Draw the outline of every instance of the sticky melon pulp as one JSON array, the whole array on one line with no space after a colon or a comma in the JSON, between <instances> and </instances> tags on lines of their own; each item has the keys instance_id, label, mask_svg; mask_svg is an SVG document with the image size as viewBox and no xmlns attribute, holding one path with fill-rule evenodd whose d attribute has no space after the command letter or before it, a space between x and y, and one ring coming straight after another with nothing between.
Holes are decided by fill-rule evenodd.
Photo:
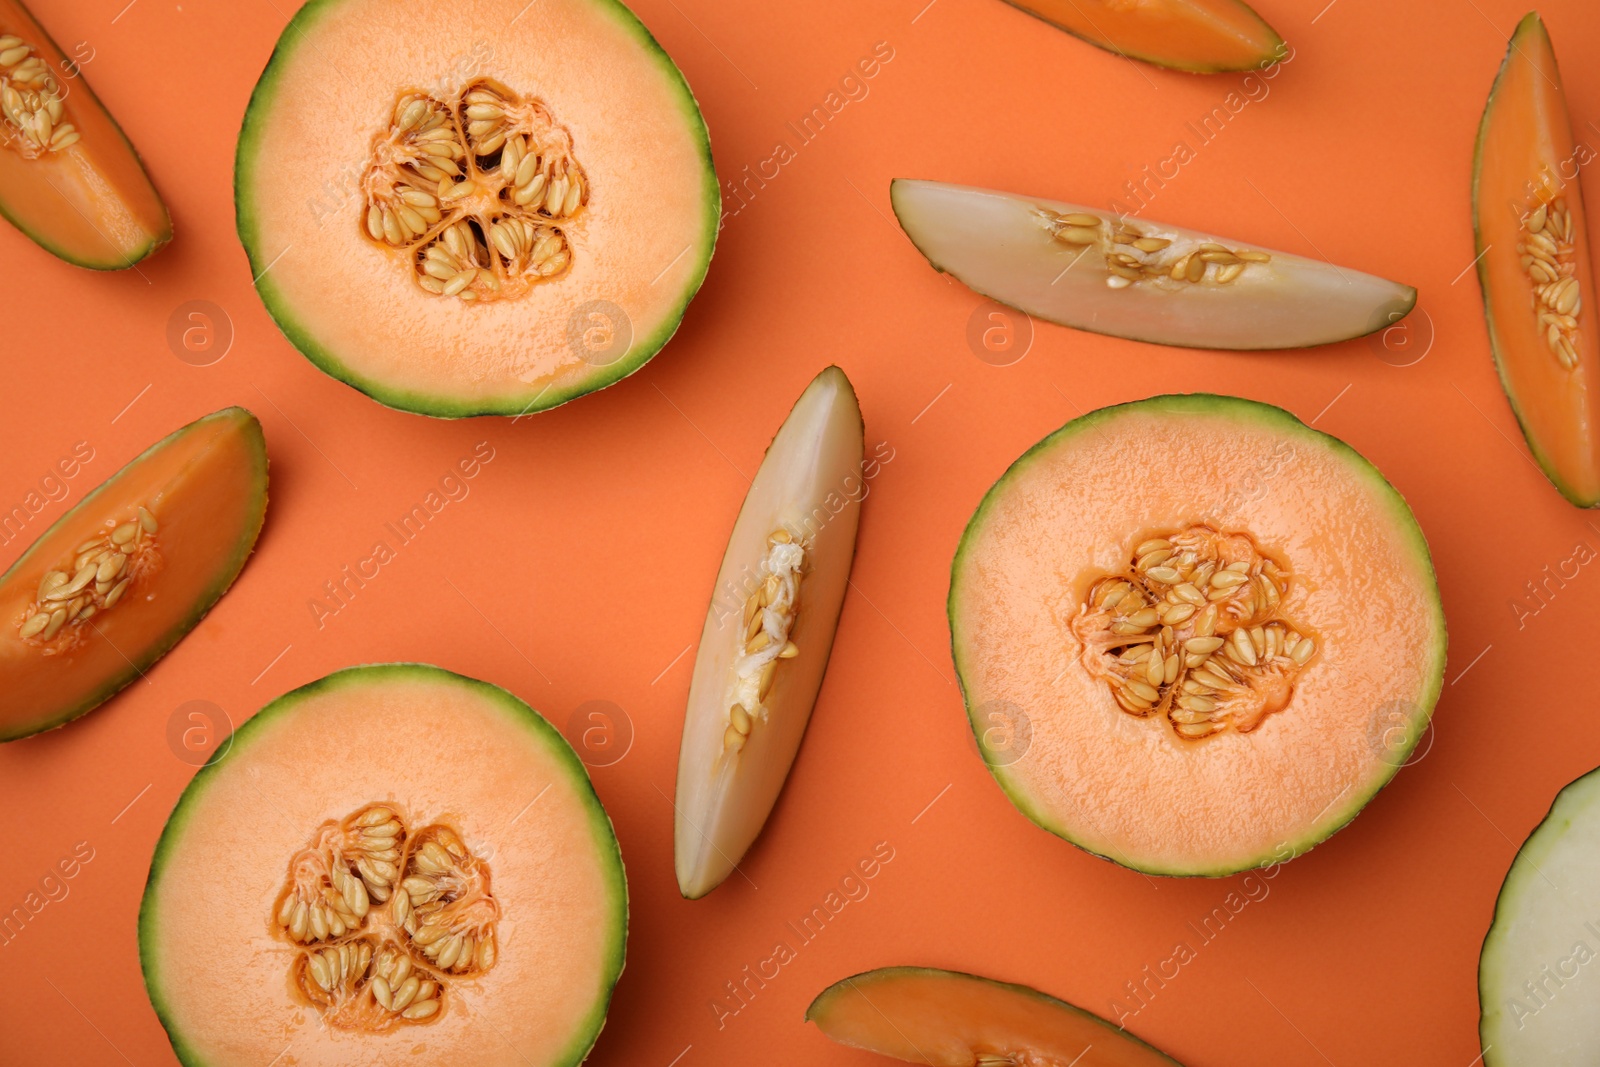
<instances>
[{"instance_id":1,"label":"sticky melon pulp","mask_svg":"<svg viewBox=\"0 0 1600 1067\"><path fill-rule=\"evenodd\" d=\"M847 978L822 991L809 1007L805 1016L836 1042L914 1063L950 1067L1057 1064L1079 1067L1180 1067L1174 1060L1098 1016L1030 988L953 971L915 967L886 967Z\"/></svg>"},{"instance_id":2,"label":"sticky melon pulp","mask_svg":"<svg viewBox=\"0 0 1600 1067\"><path fill-rule=\"evenodd\" d=\"M237 226L264 303L290 341L319 368L391 407L435 416L520 415L552 407L631 375L668 341L706 272L719 226L720 198L701 112L682 75L634 15L617 0L456 0L440 10L399 0L309 0L287 26L252 96L241 131L235 166Z\"/></svg>"},{"instance_id":3,"label":"sticky melon pulp","mask_svg":"<svg viewBox=\"0 0 1600 1067\"><path fill-rule=\"evenodd\" d=\"M56 727L94 708L140 676L201 621L242 570L262 527L267 499L267 458L260 423L243 408L228 408L195 421L156 443L93 491L52 526L0 577L0 742Z\"/></svg>"},{"instance_id":4,"label":"sticky melon pulp","mask_svg":"<svg viewBox=\"0 0 1600 1067\"><path fill-rule=\"evenodd\" d=\"M810 383L773 439L742 506L720 568L696 658L682 738L675 805L675 866L681 893L691 899L706 895L730 875L761 831L785 781L805 731L824 676L852 565L863 487L863 421L854 391L842 370L830 366Z\"/></svg>"},{"instance_id":5,"label":"sticky melon pulp","mask_svg":"<svg viewBox=\"0 0 1600 1067\"><path fill-rule=\"evenodd\" d=\"M1030 820L1093 853L1154 874L1219 876L1289 859L1320 842L1350 820L1398 770L1425 728L1441 688L1446 630L1428 547L1406 503L1373 466L1344 444L1270 405L1222 396L1182 394L1106 408L1074 420L1033 447L990 489L968 525L953 564L948 606L954 660L980 750L1001 787Z\"/></svg>"},{"instance_id":6,"label":"sticky melon pulp","mask_svg":"<svg viewBox=\"0 0 1600 1067\"><path fill-rule=\"evenodd\" d=\"M19 0L0 0L0 129L0 214L43 248L71 264L104 271L129 267L161 248L172 236L171 219L130 142L91 90L80 69L67 58Z\"/></svg>"},{"instance_id":7,"label":"sticky melon pulp","mask_svg":"<svg viewBox=\"0 0 1600 1067\"><path fill-rule=\"evenodd\" d=\"M1589 150L1574 145L1560 74L1550 38L1537 13L1530 13L1519 23L1489 97L1479 129L1474 162L1473 201L1479 276L1496 370L1531 450L1549 479L1568 500L1581 507L1600 506L1600 345L1588 320L1595 308L1591 264L1578 171Z\"/></svg>"},{"instance_id":8,"label":"sticky melon pulp","mask_svg":"<svg viewBox=\"0 0 1600 1067\"><path fill-rule=\"evenodd\" d=\"M1480 958L1479 984L1481 1009L1480 1034L1487 1067L1589 1067L1600 1060L1600 988L1584 974L1594 963L1600 938L1600 773L1597 769L1562 788L1548 814L1523 844L1504 881Z\"/></svg>"},{"instance_id":9,"label":"sticky melon pulp","mask_svg":"<svg viewBox=\"0 0 1600 1067\"><path fill-rule=\"evenodd\" d=\"M148 994L180 1060L189 1067L269 1063L289 1049L300 1067L407 1062L517 1067L565 1067L582 1061L598 1036L623 962L627 920L626 879L613 830L581 763L557 730L528 705L500 688L421 664L391 664L343 670L276 699L235 731L184 790L156 847L139 917L140 954Z\"/></svg>"},{"instance_id":10,"label":"sticky melon pulp","mask_svg":"<svg viewBox=\"0 0 1600 1067\"><path fill-rule=\"evenodd\" d=\"M1174 346L1240 350L1303 348L1351 339L1391 326L1413 310L1416 289L1372 275L1192 230L1057 201L930 181L895 179L890 189L893 208L905 234L935 269L951 275L976 292L1050 322L1127 339Z\"/></svg>"},{"instance_id":11,"label":"sticky melon pulp","mask_svg":"<svg viewBox=\"0 0 1600 1067\"><path fill-rule=\"evenodd\" d=\"M1280 36L1253 9L1238 0L1145 0L1136 4L1123 0L1007 0L1009 3L1081 39L1116 54L1164 67L1195 73L1233 72L1260 69L1283 57L1286 47Z\"/></svg>"}]
</instances>

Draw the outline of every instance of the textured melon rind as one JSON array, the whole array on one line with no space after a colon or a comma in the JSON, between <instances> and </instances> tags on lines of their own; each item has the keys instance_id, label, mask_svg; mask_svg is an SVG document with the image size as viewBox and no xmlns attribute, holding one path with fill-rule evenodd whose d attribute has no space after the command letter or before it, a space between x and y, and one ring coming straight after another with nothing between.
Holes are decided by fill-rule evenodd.
<instances>
[{"instance_id":1,"label":"textured melon rind","mask_svg":"<svg viewBox=\"0 0 1600 1067\"><path fill-rule=\"evenodd\" d=\"M568 771L569 785L588 811L614 908L602 979L603 990L589 1016L580 1025L574 1040L549 1067L575 1067L587 1057L604 1025L611 997L624 966L628 916L628 894L622 859L612 823L593 788L585 768L571 746L549 721L518 697L498 686L427 664L401 663L360 666L343 669L286 693L268 704L222 741L182 793L156 845L139 912L138 937L142 972L148 996L180 1062L187 1067L229 1067L204 1060L183 1038L181 1023L160 995L161 976L155 962L155 948L160 936L156 899L167 855L177 847L196 802L204 793L211 776L222 762L247 758L251 739L267 726L287 716L306 698L378 681L416 679L433 683L448 681L472 690L527 730L532 743L543 746Z\"/></svg>"},{"instance_id":2,"label":"textured melon rind","mask_svg":"<svg viewBox=\"0 0 1600 1067\"><path fill-rule=\"evenodd\" d=\"M1161 68L1198 74L1246 72L1258 70L1280 59L1285 53L1285 43L1275 29L1252 8L1240 1L1237 6L1252 17L1271 37L1272 44L1252 62L1244 65L1212 64L1191 64L1165 58L1152 53L1129 52L1107 43L1094 39L1049 18L1035 10L1022 0L1005 0L1012 6L1079 40L1123 58L1139 60Z\"/></svg>"},{"instance_id":3,"label":"textured melon rind","mask_svg":"<svg viewBox=\"0 0 1600 1067\"><path fill-rule=\"evenodd\" d=\"M1408 504L1372 463L1345 442L1308 426L1290 412L1270 404L1215 394L1173 394L1102 408L1073 420L1041 440L1015 461L985 495L965 529L952 564L947 607L953 660L973 734L992 775L1014 805L1035 824L1098 857L1151 874L1179 877L1222 877L1283 862L1305 853L1347 825L1396 774L1424 733L1442 689L1447 642L1444 616L1431 556L1425 537ZM1174 417L1221 416L1267 425L1297 439L1332 452L1344 459L1351 469L1372 484L1389 504L1393 537L1410 546L1427 578L1433 594L1429 602L1439 639L1428 670L1428 685L1417 697L1418 714L1406 745L1389 750L1376 777L1357 790L1342 807L1332 808L1300 838L1283 842L1273 850L1240 863L1184 869L1131 865L1125 858L1103 855L1079 841L1027 792L1024 782L1012 780L1003 753L991 758L984 744L984 728L966 688L960 633L961 605L958 584L963 561L974 546L989 509L998 503L1012 477L1040 456L1117 417L1131 413L1170 414Z\"/></svg>"},{"instance_id":4,"label":"textured melon rind","mask_svg":"<svg viewBox=\"0 0 1600 1067\"><path fill-rule=\"evenodd\" d=\"M257 209L249 179L259 147L260 118L272 108L284 63L303 42L311 41L319 18L345 0L308 0L286 26L248 102L236 150L234 181L237 232L244 247L259 295L282 333L305 356L322 371L391 408L444 419L488 415L518 416L547 410L613 384L640 369L673 337L708 271L721 221L721 199L707 130L701 110L682 72L637 16L619 0L591 0L594 6L622 23L637 39L643 52L653 57L681 89L681 116L699 144L704 173L705 228L694 277L685 285L681 302L645 335L635 340L625 357L595 370L582 381L558 390L539 387L492 397L465 399L415 391L357 373L325 347L299 322L271 276L272 259L283 251L262 248L256 224Z\"/></svg>"},{"instance_id":5,"label":"textured melon rind","mask_svg":"<svg viewBox=\"0 0 1600 1067\"><path fill-rule=\"evenodd\" d=\"M138 468L140 462L186 433L209 421L228 418L241 420L247 440L258 463L254 480L256 491L251 498L244 533L217 568L214 579L191 612L155 641L140 650L123 649L129 654L128 668L42 722L20 726L10 732L0 724L0 743L29 736L63 725L100 705L141 676L199 623L239 575L253 550L264 521L268 488L268 461L262 428L252 413L237 407L216 412L177 430L145 450L56 521L0 577L0 584L30 561L56 530L81 510L90 507L107 488Z\"/></svg>"}]
</instances>

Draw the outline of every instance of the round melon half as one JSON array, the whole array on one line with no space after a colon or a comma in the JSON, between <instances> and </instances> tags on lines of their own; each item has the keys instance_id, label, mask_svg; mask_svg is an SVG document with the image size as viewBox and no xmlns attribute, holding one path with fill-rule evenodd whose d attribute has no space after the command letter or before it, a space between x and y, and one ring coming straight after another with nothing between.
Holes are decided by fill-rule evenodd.
<instances>
[{"instance_id":1,"label":"round melon half","mask_svg":"<svg viewBox=\"0 0 1600 1067\"><path fill-rule=\"evenodd\" d=\"M1406 761L1429 720L1442 683L1446 630L1427 544L1406 503L1372 465L1343 443L1268 405L1217 395L1162 396L1094 412L1070 423L1032 448L991 489L969 523L954 562L948 606L954 658L980 751L1003 789L1030 820L1094 853L1151 874L1219 876L1291 859L1346 824Z\"/></svg>"},{"instance_id":2,"label":"round melon half","mask_svg":"<svg viewBox=\"0 0 1600 1067\"><path fill-rule=\"evenodd\" d=\"M720 198L703 119L684 77L635 16L618 0L465 0L423 5L397 0L309 0L288 25L252 96L240 136L235 169L237 224L258 289L288 339L319 368L390 406L436 416L518 415L552 407L619 380L642 366L671 337L708 267L719 223Z\"/></svg>"},{"instance_id":3,"label":"round melon half","mask_svg":"<svg viewBox=\"0 0 1600 1067\"><path fill-rule=\"evenodd\" d=\"M612 827L577 756L547 720L505 690L433 667L398 664L351 668L302 687L269 704L224 741L181 796L155 851L140 915L140 950L147 991L180 1060L190 1067L293 1062L301 1067L401 1063L458 1063L486 1067L567 1067L584 1059L599 1033L623 961L627 919L626 880Z\"/></svg>"}]
</instances>

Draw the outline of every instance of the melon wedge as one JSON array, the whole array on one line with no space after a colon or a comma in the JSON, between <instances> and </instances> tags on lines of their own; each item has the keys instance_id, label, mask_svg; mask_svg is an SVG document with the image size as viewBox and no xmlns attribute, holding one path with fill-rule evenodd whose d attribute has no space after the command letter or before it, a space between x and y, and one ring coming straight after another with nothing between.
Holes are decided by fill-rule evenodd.
<instances>
[{"instance_id":1,"label":"melon wedge","mask_svg":"<svg viewBox=\"0 0 1600 1067\"><path fill-rule=\"evenodd\" d=\"M810 383L776 435L748 491L720 568L694 666L681 746L675 805L675 867L681 893L690 900L704 896L729 876L760 833L789 773L822 683L850 574L863 489L863 423L854 391L841 369L829 366Z\"/></svg>"},{"instance_id":2,"label":"melon wedge","mask_svg":"<svg viewBox=\"0 0 1600 1067\"><path fill-rule=\"evenodd\" d=\"M836 1042L918 1064L957 1067L1047 1064L1080 1067L1177 1067L1176 1061L1094 1014L1030 988L958 972L918 967L886 967L847 978L824 990L809 1006L805 1017Z\"/></svg>"},{"instance_id":3,"label":"melon wedge","mask_svg":"<svg viewBox=\"0 0 1600 1067\"><path fill-rule=\"evenodd\" d=\"M0 116L0 214L43 248L71 264L107 271L129 267L161 248L173 236L170 217L130 142L91 90L80 69L67 58L19 0L0 0L0 95L10 94Z\"/></svg>"},{"instance_id":4,"label":"melon wedge","mask_svg":"<svg viewBox=\"0 0 1600 1067\"><path fill-rule=\"evenodd\" d=\"M623 966L627 919L626 879L612 826L573 750L543 717L503 689L426 665L398 664L346 669L289 693L259 711L220 746L183 792L156 847L139 917L140 954L147 992L184 1065L269 1064L289 1050L299 1067L353 1064L470 1064L476 1067L569 1067L585 1058L603 1024L612 990Z\"/></svg>"},{"instance_id":5,"label":"melon wedge","mask_svg":"<svg viewBox=\"0 0 1600 1067\"><path fill-rule=\"evenodd\" d=\"M617 381L643 366L672 336L707 270L720 221L720 196L701 113L682 75L636 17L618 0L454 1L438 11L404 0L309 0L287 26L252 96L241 131L235 165L236 222L261 297L288 339L320 369L392 407L435 416L520 415L547 409Z\"/></svg>"},{"instance_id":6,"label":"melon wedge","mask_svg":"<svg viewBox=\"0 0 1600 1067\"><path fill-rule=\"evenodd\" d=\"M1344 826L1400 768L1424 732L1441 689L1446 645L1444 620L1428 547L1406 503L1373 466L1346 445L1270 405L1218 395L1176 395L1105 408L1072 421L1029 450L992 486L970 521L954 560L948 603L954 661L980 751L1001 788L1031 821L1095 854L1151 874L1220 876L1293 859Z\"/></svg>"},{"instance_id":7,"label":"melon wedge","mask_svg":"<svg viewBox=\"0 0 1600 1067\"><path fill-rule=\"evenodd\" d=\"M1593 771L1562 788L1548 814L1522 846L1503 884L1480 958L1479 983L1481 1010L1480 1033L1487 1067L1586 1067L1600 1061L1600 988L1589 976L1600 950L1600 771Z\"/></svg>"},{"instance_id":8,"label":"melon wedge","mask_svg":"<svg viewBox=\"0 0 1600 1067\"><path fill-rule=\"evenodd\" d=\"M1474 161L1473 198L1478 270L1496 369L1530 448L1549 479L1568 500L1581 507L1600 506L1600 345L1591 321L1595 307L1586 218L1577 174L1580 164L1592 157L1592 150L1574 145L1560 74L1550 38L1537 13L1530 13L1519 23L1489 97L1479 130Z\"/></svg>"},{"instance_id":9,"label":"melon wedge","mask_svg":"<svg viewBox=\"0 0 1600 1067\"><path fill-rule=\"evenodd\" d=\"M1286 45L1277 33L1251 8L1238 0L1144 0L1135 4L1122 0L1007 0L1011 4L1083 40L1117 54L1168 68L1197 73L1231 72L1261 69L1284 57Z\"/></svg>"},{"instance_id":10,"label":"melon wedge","mask_svg":"<svg viewBox=\"0 0 1600 1067\"><path fill-rule=\"evenodd\" d=\"M1409 313L1417 301L1414 288L1360 272L1203 233L1056 201L929 181L897 179L891 185L891 202L903 230L931 265L983 295L1047 321L1128 339L1184 347L1244 350L1302 348L1345 340L1386 328Z\"/></svg>"},{"instance_id":11,"label":"melon wedge","mask_svg":"<svg viewBox=\"0 0 1600 1067\"><path fill-rule=\"evenodd\" d=\"M243 408L228 408L195 421L152 446L91 493L46 531L0 578L0 742L56 727L89 711L144 674L154 662L194 628L241 572L262 527L267 499L267 458L260 423Z\"/></svg>"}]
</instances>

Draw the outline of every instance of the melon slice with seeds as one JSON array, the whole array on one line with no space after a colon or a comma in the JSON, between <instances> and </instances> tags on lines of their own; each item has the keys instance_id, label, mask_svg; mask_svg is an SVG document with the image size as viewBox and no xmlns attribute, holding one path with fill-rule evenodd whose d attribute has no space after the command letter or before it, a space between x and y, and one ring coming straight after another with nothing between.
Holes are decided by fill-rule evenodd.
<instances>
[{"instance_id":1,"label":"melon slice with seeds","mask_svg":"<svg viewBox=\"0 0 1600 1067\"><path fill-rule=\"evenodd\" d=\"M823 679L849 577L862 498L863 424L854 391L841 369L832 366L813 379L774 438L748 492L724 555L695 662L681 747L675 807L675 865L681 893L691 899L707 894L731 874L764 826L794 760Z\"/></svg>"},{"instance_id":2,"label":"melon slice with seeds","mask_svg":"<svg viewBox=\"0 0 1600 1067\"><path fill-rule=\"evenodd\" d=\"M984 295L1046 321L1128 339L1176 346L1241 350L1302 348L1355 338L1393 325L1413 309L1417 296L1414 288L1346 268L1178 227L1066 203L928 181L897 179L891 185L891 201L903 230L930 264Z\"/></svg>"},{"instance_id":3,"label":"melon slice with seeds","mask_svg":"<svg viewBox=\"0 0 1600 1067\"><path fill-rule=\"evenodd\" d=\"M1236 72L1263 69L1284 58L1288 48L1278 34L1251 8L1238 0L1090 0L1006 0L1013 5L1081 39L1123 57L1141 60L1158 66L1196 73Z\"/></svg>"}]
</instances>

